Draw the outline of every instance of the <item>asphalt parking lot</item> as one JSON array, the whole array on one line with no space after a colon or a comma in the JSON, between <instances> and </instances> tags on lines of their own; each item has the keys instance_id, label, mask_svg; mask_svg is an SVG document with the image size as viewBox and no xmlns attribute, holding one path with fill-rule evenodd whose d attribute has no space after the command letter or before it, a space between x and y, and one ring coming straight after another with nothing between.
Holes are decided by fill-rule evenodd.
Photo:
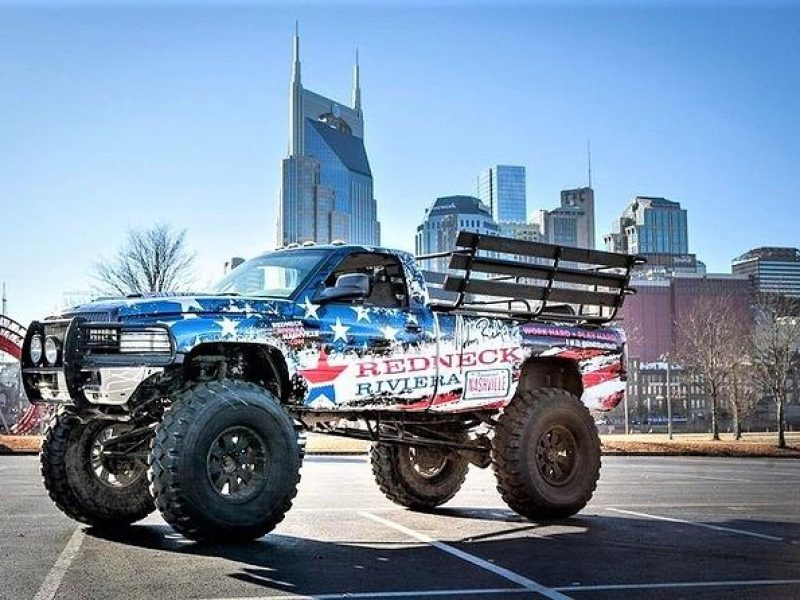
<instances>
[{"instance_id":1,"label":"asphalt parking lot","mask_svg":"<svg viewBox=\"0 0 800 600\"><path fill-rule=\"evenodd\" d=\"M247 545L199 545L179 537L155 514L131 528L110 535L79 527L57 511L44 494L38 475L35 456L0 456L0 598L16 599L146 598L150 600L188 598L228 599L257 598L483 598L800 598L800 460L606 457L598 490L590 506L577 517L556 523L533 523L507 510L495 490L492 472L473 468L461 494L434 514L411 513L386 501L374 485L365 457L307 457L301 487L293 510L273 534Z\"/></svg>"}]
</instances>

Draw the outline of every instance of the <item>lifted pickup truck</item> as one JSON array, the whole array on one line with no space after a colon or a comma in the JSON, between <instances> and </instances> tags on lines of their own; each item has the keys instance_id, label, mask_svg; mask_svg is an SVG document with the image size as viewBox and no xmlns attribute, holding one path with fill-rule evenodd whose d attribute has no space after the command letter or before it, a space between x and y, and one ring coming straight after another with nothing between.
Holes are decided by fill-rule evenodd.
<instances>
[{"instance_id":1,"label":"lifted pickup truck","mask_svg":"<svg viewBox=\"0 0 800 600\"><path fill-rule=\"evenodd\" d=\"M529 518L558 518L578 513L590 499L600 474L600 444L590 409L607 410L617 405L625 394L624 333L608 324L629 292L629 274L638 257L460 232L455 251L416 259L443 261L449 272L429 288L415 258L405 252L346 244L287 247L247 261L225 277L212 295L131 296L83 305L31 325L23 345L22 378L30 401L61 405L46 434L40 459L45 487L58 507L75 520L101 527L133 523L158 508L171 527L191 539L250 539L262 536L282 520L297 492L306 430L372 440L371 463L376 481L388 499L411 509L428 510L450 500L463 484L469 464L494 468L501 496L512 509Z\"/></svg>"}]
</instances>

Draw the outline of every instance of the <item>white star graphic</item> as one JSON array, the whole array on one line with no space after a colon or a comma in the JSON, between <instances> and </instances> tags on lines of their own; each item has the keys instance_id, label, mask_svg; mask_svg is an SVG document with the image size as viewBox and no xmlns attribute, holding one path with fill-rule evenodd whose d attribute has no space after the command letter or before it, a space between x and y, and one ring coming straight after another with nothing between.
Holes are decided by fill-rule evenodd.
<instances>
[{"instance_id":1,"label":"white star graphic","mask_svg":"<svg viewBox=\"0 0 800 600\"><path fill-rule=\"evenodd\" d=\"M176 300L176 302L180 304L182 313L198 312L202 312L205 310L195 297L183 297Z\"/></svg>"},{"instance_id":2,"label":"white star graphic","mask_svg":"<svg viewBox=\"0 0 800 600\"><path fill-rule=\"evenodd\" d=\"M369 315L369 309L362 306L354 306L350 308L356 313L357 323L363 320L367 322L371 322Z\"/></svg>"},{"instance_id":3,"label":"white star graphic","mask_svg":"<svg viewBox=\"0 0 800 600\"><path fill-rule=\"evenodd\" d=\"M340 339L347 343L347 332L349 328L341 323L341 321L339 317L336 318L336 323L332 326L332 330L334 334L333 342L334 342Z\"/></svg>"},{"instance_id":4,"label":"white star graphic","mask_svg":"<svg viewBox=\"0 0 800 600\"><path fill-rule=\"evenodd\" d=\"M387 326L379 328L382 333L387 340L394 341L399 330L387 325Z\"/></svg>"},{"instance_id":5,"label":"white star graphic","mask_svg":"<svg viewBox=\"0 0 800 600\"><path fill-rule=\"evenodd\" d=\"M297 305L304 308L305 312L304 318L308 319L313 318L319 320L319 315L318 317L317 311L320 305L315 304L311 303L309 297L306 295L304 303Z\"/></svg>"},{"instance_id":6,"label":"white star graphic","mask_svg":"<svg viewBox=\"0 0 800 600\"><path fill-rule=\"evenodd\" d=\"M216 321L217 326L218 325L223 329L220 333L220 337L226 337L235 335L238 322L234 320L229 319L226 317L224 317L220 320Z\"/></svg>"},{"instance_id":7,"label":"white star graphic","mask_svg":"<svg viewBox=\"0 0 800 600\"><path fill-rule=\"evenodd\" d=\"M227 312L236 313L240 312L244 312L244 308L237 303L236 301L230 299L227 309L223 309Z\"/></svg>"}]
</instances>

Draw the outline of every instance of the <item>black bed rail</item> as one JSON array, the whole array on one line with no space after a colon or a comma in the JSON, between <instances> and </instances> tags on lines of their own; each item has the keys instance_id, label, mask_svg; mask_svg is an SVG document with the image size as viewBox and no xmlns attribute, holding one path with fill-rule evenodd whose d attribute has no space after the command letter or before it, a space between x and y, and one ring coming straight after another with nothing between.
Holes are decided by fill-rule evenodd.
<instances>
[{"instance_id":1,"label":"black bed rail","mask_svg":"<svg viewBox=\"0 0 800 600\"><path fill-rule=\"evenodd\" d=\"M460 310L474 311L531 320L535 319L600 323L613 320L627 295L636 291L629 287L631 269L646 262L642 256L555 245L462 231L458 235L455 250L448 252L418 256L419 261L449 258L448 270L464 272L460 275L449 272L432 285L433 309L444 312ZM442 297L449 294L451 301L440 301Z\"/></svg>"}]
</instances>

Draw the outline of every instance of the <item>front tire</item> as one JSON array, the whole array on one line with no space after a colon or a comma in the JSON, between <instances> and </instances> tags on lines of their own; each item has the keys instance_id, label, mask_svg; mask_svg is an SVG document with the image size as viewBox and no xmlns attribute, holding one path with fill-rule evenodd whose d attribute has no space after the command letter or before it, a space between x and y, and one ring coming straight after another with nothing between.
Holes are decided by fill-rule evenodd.
<instances>
[{"instance_id":1,"label":"front tire","mask_svg":"<svg viewBox=\"0 0 800 600\"><path fill-rule=\"evenodd\" d=\"M106 527L130 524L143 518L152 512L155 507L149 492L145 464L137 459L107 459L102 454L102 441L125 432L130 426L124 423L101 419L94 419L83 423L74 413L60 412L52 420L44 437L40 459L41 471L45 487L50 497L62 512L73 519L93 526Z\"/></svg>"},{"instance_id":2,"label":"front tire","mask_svg":"<svg viewBox=\"0 0 800 600\"><path fill-rule=\"evenodd\" d=\"M507 505L519 514L532 519L551 519L572 516L585 507L595 490L600 470L600 442L594 422L588 410L575 396L565 390L554 388L542 388L532 391L519 391L499 418L493 442L492 461L497 480L497 488Z\"/></svg>"},{"instance_id":3,"label":"front tire","mask_svg":"<svg viewBox=\"0 0 800 600\"><path fill-rule=\"evenodd\" d=\"M413 510L430 510L452 499L464 483L469 465L469 461L456 451L442 448L405 446L373 442L370 455L374 477L380 489L386 497L395 503Z\"/></svg>"},{"instance_id":4,"label":"front tire","mask_svg":"<svg viewBox=\"0 0 800 600\"><path fill-rule=\"evenodd\" d=\"M300 477L301 452L293 422L272 393L254 384L241 381L223 380L199 384L178 395L157 430L150 456L151 492L164 519L179 533L194 540L219 539L229 541L240 541L258 538L269 532L281 521L291 506Z\"/></svg>"}]
</instances>

